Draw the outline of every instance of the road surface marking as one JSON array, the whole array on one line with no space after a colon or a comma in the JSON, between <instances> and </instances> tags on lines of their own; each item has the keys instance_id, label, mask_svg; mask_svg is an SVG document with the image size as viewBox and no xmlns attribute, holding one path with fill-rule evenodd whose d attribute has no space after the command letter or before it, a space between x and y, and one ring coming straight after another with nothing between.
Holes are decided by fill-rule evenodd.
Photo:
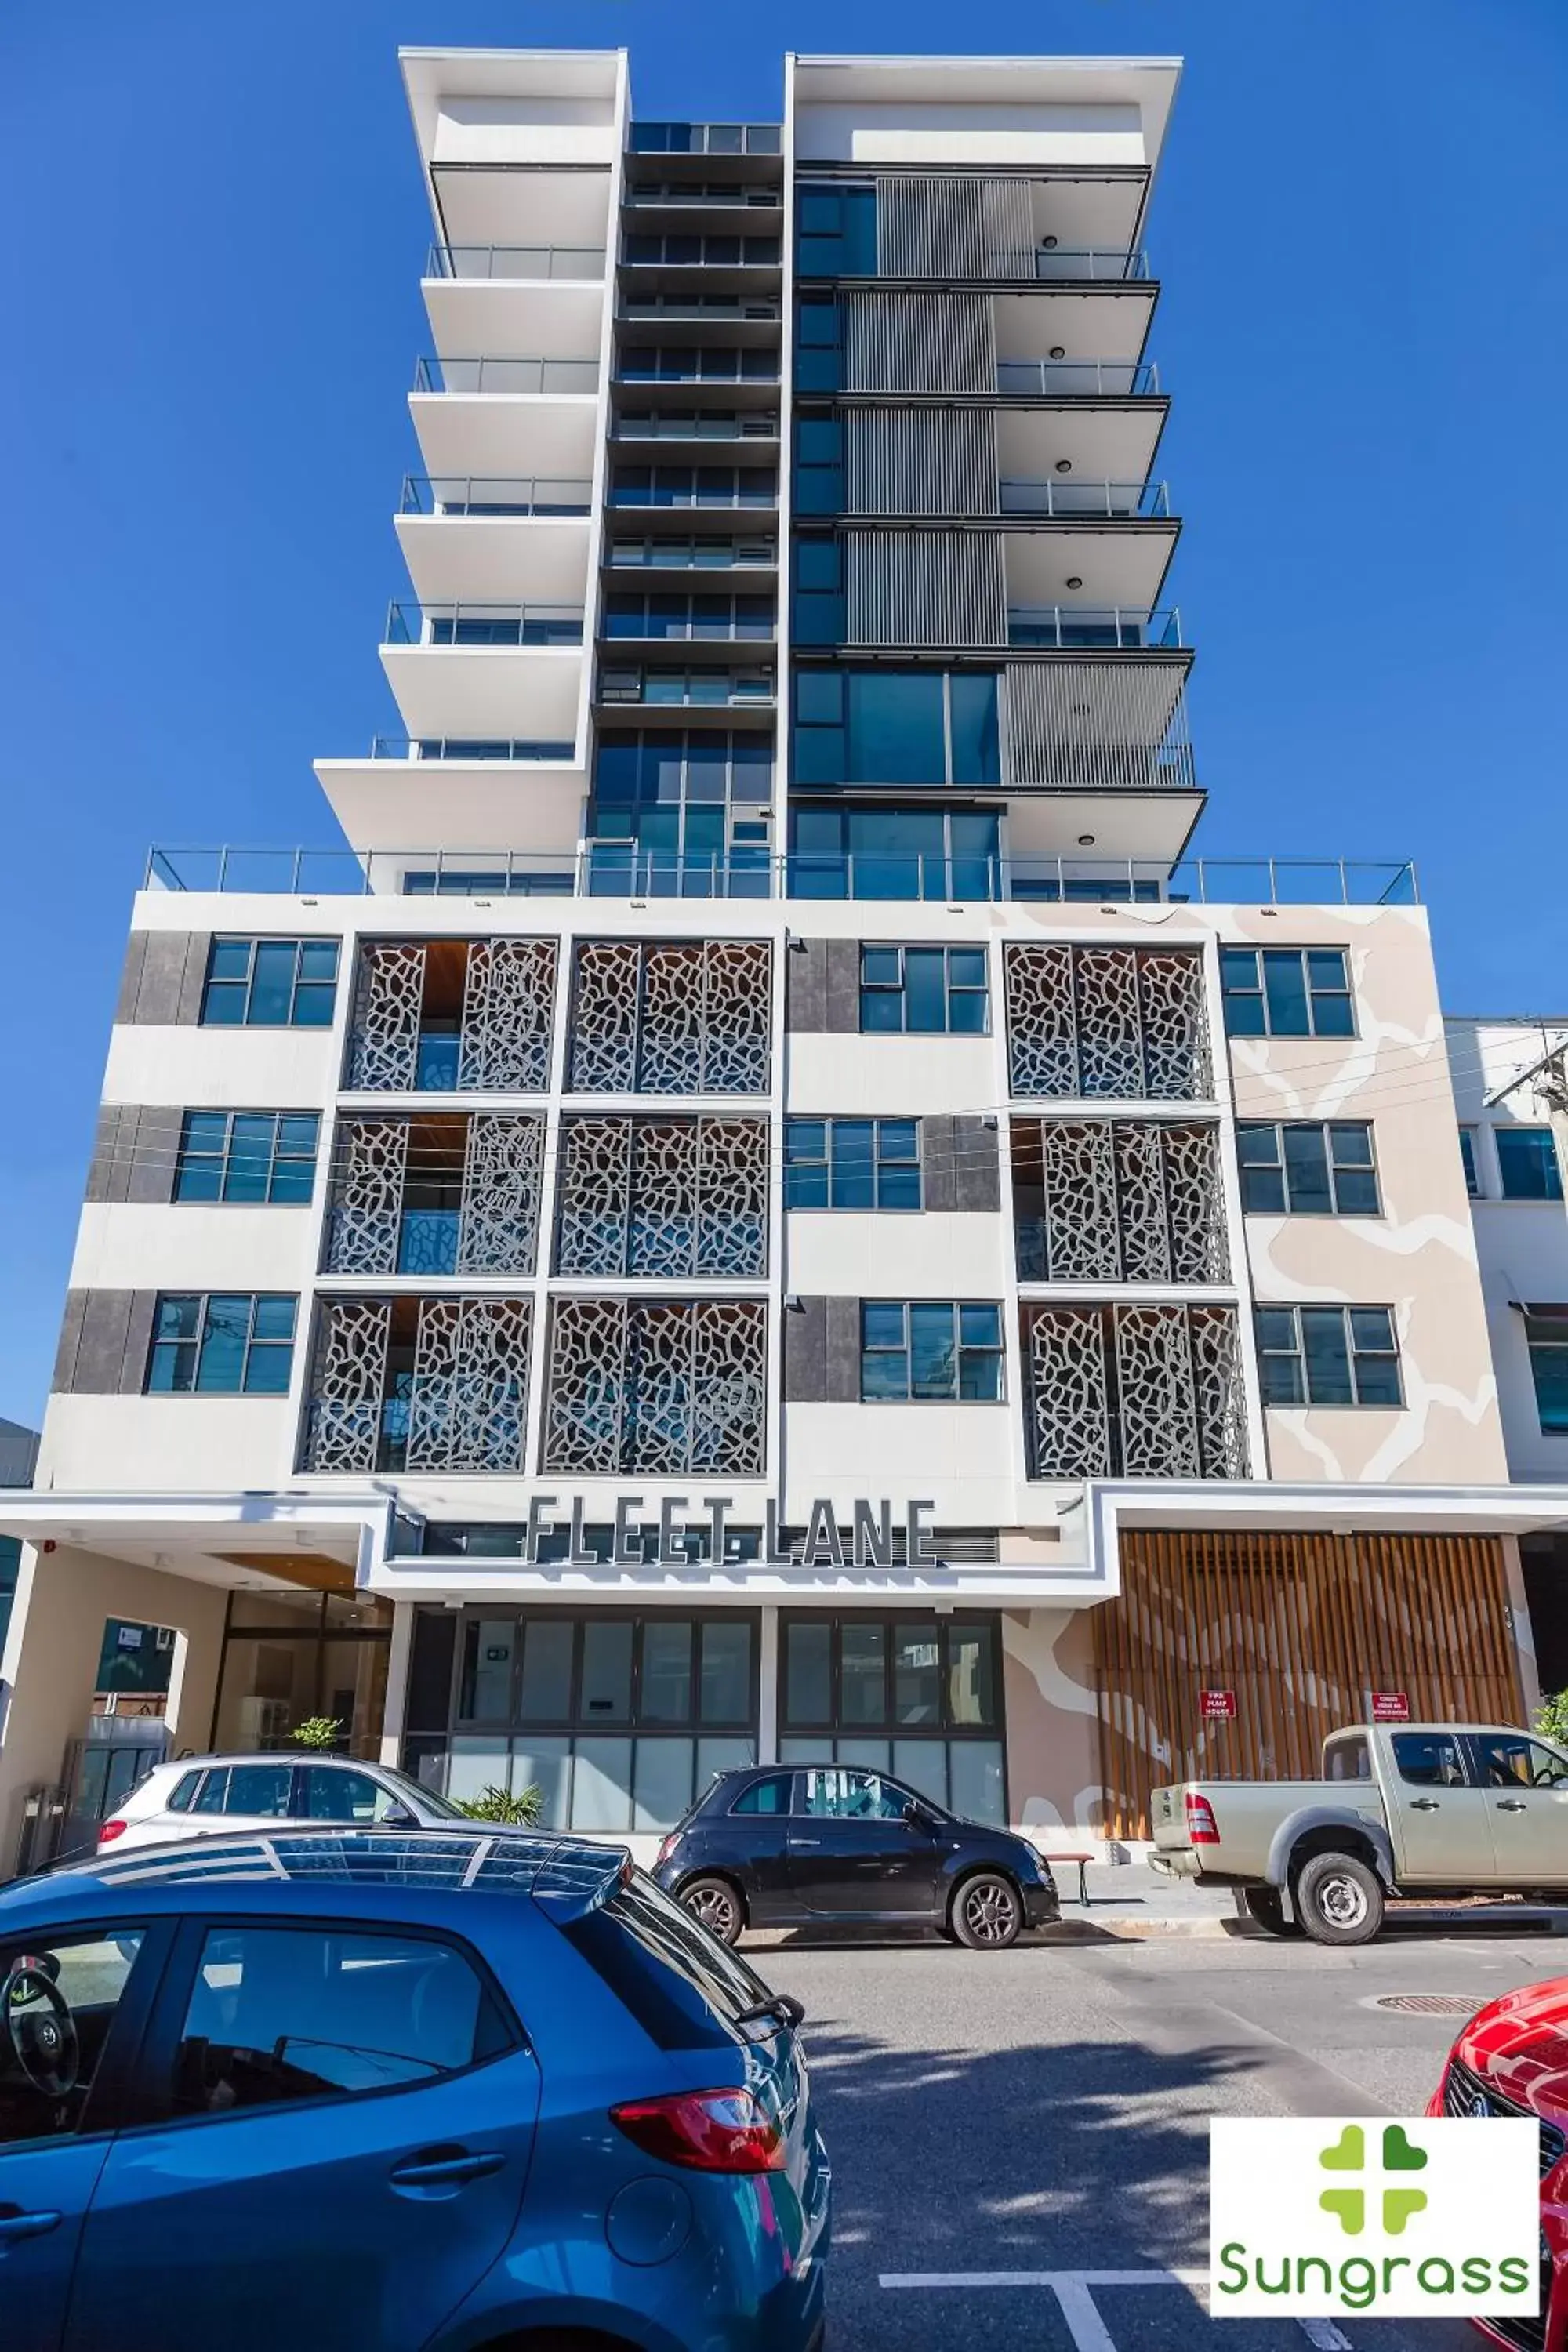
<instances>
[{"instance_id":1,"label":"road surface marking","mask_svg":"<svg viewBox=\"0 0 1568 2352\"><path fill-rule=\"evenodd\" d=\"M1077 2352L1117 2352L1117 2346L1094 2300L1094 2289L1173 2286L1207 2292L1207 2272L1147 2269L1131 2271L1013 2271L879 2274L879 2284L888 2290L938 2290L1044 2288L1054 2294ZM1318 2318L1301 2318L1297 2323L1314 2352L1352 2352L1351 2343L1333 2322Z\"/></svg>"},{"instance_id":2,"label":"road surface marking","mask_svg":"<svg viewBox=\"0 0 1568 2352\"><path fill-rule=\"evenodd\" d=\"M1302 2318L1298 2323L1309 2343L1317 2348L1317 2352L1352 2352L1350 2341L1332 2321L1320 2318Z\"/></svg>"}]
</instances>

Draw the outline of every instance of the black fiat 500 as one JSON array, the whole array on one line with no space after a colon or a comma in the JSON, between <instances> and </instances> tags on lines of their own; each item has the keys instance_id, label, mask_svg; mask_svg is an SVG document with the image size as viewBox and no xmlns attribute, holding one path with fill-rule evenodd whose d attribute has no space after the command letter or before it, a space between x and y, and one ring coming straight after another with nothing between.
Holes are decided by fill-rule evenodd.
<instances>
[{"instance_id":1,"label":"black fiat 500","mask_svg":"<svg viewBox=\"0 0 1568 2352\"><path fill-rule=\"evenodd\" d=\"M653 1875L717 1936L732 1945L744 1928L826 1924L928 1926L973 1948L997 1949L1011 1946L1020 1932L1058 1919L1058 1901L1051 1870L1026 1838L958 1818L909 1787L878 1771L831 1766L754 1767L720 1774L660 1845Z\"/></svg>"}]
</instances>

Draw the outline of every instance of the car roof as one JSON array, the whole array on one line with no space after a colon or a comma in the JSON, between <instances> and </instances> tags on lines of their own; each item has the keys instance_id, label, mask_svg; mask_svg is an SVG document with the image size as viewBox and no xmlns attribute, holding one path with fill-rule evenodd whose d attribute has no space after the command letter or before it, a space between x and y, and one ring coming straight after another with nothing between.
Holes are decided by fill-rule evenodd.
<instances>
[{"instance_id":1,"label":"car roof","mask_svg":"<svg viewBox=\"0 0 1568 2352\"><path fill-rule=\"evenodd\" d=\"M299 1824L279 1834L211 1836L89 1858L0 1890L0 1933L71 1917L174 1913L310 1911L327 1895L332 1907L400 1918L461 1917L477 1898L526 1896L563 1922L597 1909L628 1876L632 1865L627 1849L542 1833L500 1832L480 1827L395 1832Z\"/></svg>"},{"instance_id":2,"label":"car roof","mask_svg":"<svg viewBox=\"0 0 1568 2352\"><path fill-rule=\"evenodd\" d=\"M266 1751L218 1751L166 1759L152 1769L158 1771L173 1770L192 1771L216 1767L293 1765L302 1763L335 1765L369 1771L384 1771L388 1769L368 1759L308 1749L288 1749Z\"/></svg>"}]
</instances>

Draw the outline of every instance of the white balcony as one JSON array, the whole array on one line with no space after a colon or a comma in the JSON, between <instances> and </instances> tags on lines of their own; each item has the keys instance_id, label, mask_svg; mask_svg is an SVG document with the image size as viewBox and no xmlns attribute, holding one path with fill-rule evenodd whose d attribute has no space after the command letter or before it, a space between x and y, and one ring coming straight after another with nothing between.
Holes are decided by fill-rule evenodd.
<instances>
[{"instance_id":1,"label":"white balcony","mask_svg":"<svg viewBox=\"0 0 1568 2352\"><path fill-rule=\"evenodd\" d=\"M590 534L586 479L456 476L410 478L395 527L412 583L422 603L437 604L473 601L503 604L525 595L531 603L582 606L586 601ZM552 512L552 507L575 507L581 499L584 512ZM513 511L495 510L509 502Z\"/></svg>"},{"instance_id":2,"label":"white balcony","mask_svg":"<svg viewBox=\"0 0 1568 2352\"><path fill-rule=\"evenodd\" d=\"M544 354L573 358L600 352L608 285L603 250L579 247L539 257L543 248L519 248L510 256L484 249L449 257L462 264L466 274L430 274L421 283L435 350L440 353L524 358ZM486 257L497 268L511 267L523 275L479 274ZM566 276L568 268L583 270L583 276Z\"/></svg>"},{"instance_id":3,"label":"white balcony","mask_svg":"<svg viewBox=\"0 0 1568 2352\"><path fill-rule=\"evenodd\" d=\"M583 835L588 775L570 759L536 761L433 756L445 748L437 738L408 745L408 756L321 760L314 763L318 781L344 835L356 853L394 852L422 842L437 841L445 856L460 863L465 853L512 853L525 864L559 862L570 871L575 848ZM383 749L396 748L382 738Z\"/></svg>"},{"instance_id":4,"label":"white balcony","mask_svg":"<svg viewBox=\"0 0 1568 2352\"><path fill-rule=\"evenodd\" d=\"M422 363L408 405L426 472L433 476L480 474L588 477L593 471L599 413L596 360L463 360Z\"/></svg>"},{"instance_id":5,"label":"white balcony","mask_svg":"<svg viewBox=\"0 0 1568 2352\"><path fill-rule=\"evenodd\" d=\"M455 604L394 607L381 659L407 732L412 738L575 740L585 656L583 605Z\"/></svg>"},{"instance_id":6,"label":"white balcony","mask_svg":"<svg viewBox=\"0 0 1568 2352\"><path fill-rule=\"evenodd\" d=\"M1101 609L1149 610L1156 607L1179 532L1179 523L1166 516L1141 520L1115 517L1026 515L1014 508L1015 520L1026 526L1005 533L1004 556L1007 606L1013 609L1079 605ZM1052 475L1041 478L1041 492L1055 497L1055 485L1087 484L1088 477ZM1021 500L1028 492L1013 493Z\"/></svg>"},{"instance_id":7,"label":"white balcony","mask_svg":"<svg viewBox=\"0 0 1568 2352\"><path fill-rule=\"evenodd\" d=\"M1130 401L1123 404L1004 407L997 415L997 446L1003 478L1054 478L1066 492L1076 479L1142 481L1152 468L1164 419L1164 404L1160 401Z\"/></svg>"},{"instance_id":8,"label":"white balcony","mask_svg":"<svg viewBox=\"0 0 1568 2352\"><path fill-rule=\"evenodd\" d=\"M1060 290L1044 285L1038 292L997 295L993 297L997 357L1010 360L1051 359L1132 362L1142 359L1158 290L1153 280L1131 278L1089 281Z\"/></svg>"},{"instance_id":9,"label":"white balcony","mask_svg":"<svg viewBox=\"0 0 1568 2352\"><path fill-rule=\"evenodd\" d=\"M569 170L488 168L479 163L437 163L432 173L444 241L452 248L534 246L605 247L610 242L610 171L606 168Z\"/></svg>"}]
</instances>

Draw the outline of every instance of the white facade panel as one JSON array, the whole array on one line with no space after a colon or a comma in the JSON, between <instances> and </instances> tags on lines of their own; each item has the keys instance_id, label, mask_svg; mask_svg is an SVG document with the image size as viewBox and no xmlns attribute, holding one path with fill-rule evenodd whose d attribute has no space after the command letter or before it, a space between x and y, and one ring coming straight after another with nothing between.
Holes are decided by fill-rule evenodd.
<instances>
[{"instance_id":1,"label":"white facade panel","mask_svg":"<svg viewBox=\"0 0 1568 2352\"><path fill-rule=\"evenodd\" d=\"M932 1505L931 1524L949 1528L993 1528L1019 1523L1014 1436L1016 1402L994 1405L793 1403L784 1407L786 1465L783 1504L787 1521L799 1523L816 1498L828 1498L847 1516L854 1496L920 1497ZM1044 1494L1027 1503L1029 1519L1048 1524L1054 1514Z\"/></svg>"},{"instance_id":2,"label":"white facade panel","mask_svg":"<svg viewBox=\"0 0 1568 2352\"><path fill-rule=\"evenodd\" d=\"M1012 1280L1009 1229L999 1215L978 1213L869 1213L795 1212L786 1218L786 1289L806 1295L898 1297L937 1296L990 1300L1004 1297Z\"/></svg>"},{"instance_id":3,"label":"white facade panel","mask_svg":"<svg viewBox=\"0 0 1568 2352\"><path fill-rule=\"evenodd\" d=\"M291 1484L295 1404L283 1399L216 1396L151 1397L56 1394L48 1402L41 1453L50 1486L92 1494L185 1491L195 1494L264 1490Z\"/></svg>"},{"instance_id":4,"label":"white facade panel","mask_svg":"<svg viewBox=\"0 0 1568 2352\"><path fill-rule=\"evenodd\" d=\"M313 1108L325 1102L333 1091L342 1051L334 1033L327 1031L199 1028L119 1025L112 1033L104 1082L105 1101L216 1108Z\"/></svg>"},{"instance_id":5,"label":"white facade panel","mask_svg":"<svg viewBox=\"0 0 1568 2352\"><path fill-rule=\"evenodd\" d=\"M314 1272L317 1215L310 1206L89 1203L83 1210L70 1277L72 1288L128 1288L174 1291L297 1291L308 1286Z\"/></svg>"},{"instance_id":6,"label":"white facade panel","mask_svg":"<svg viewBox=\"0 0 1568 2352\"><path fill-rule=\"evenodd\" d=\"M796 153L800 162L847 162L860 163L939 163L980 167L1002 165L1144 165L1151 161L1137 105L1035 105L976 104L906 101L847 106L811 104L797 107L795 120Z\"/></svg>"},{"instance_id":7,"label":"white facade panel","mask_svg":"<svg viewBox=\"0 0 1568 2352\"><path fill-rule=\"evenodd\" d=\"M878 1036L797 1034L788 1038L787 1102L792 1112L906 1117L921 1112L986 1111L995 1107L999 1084L995 1041L940 1036Z\"/></svg>"}]
</instances>

